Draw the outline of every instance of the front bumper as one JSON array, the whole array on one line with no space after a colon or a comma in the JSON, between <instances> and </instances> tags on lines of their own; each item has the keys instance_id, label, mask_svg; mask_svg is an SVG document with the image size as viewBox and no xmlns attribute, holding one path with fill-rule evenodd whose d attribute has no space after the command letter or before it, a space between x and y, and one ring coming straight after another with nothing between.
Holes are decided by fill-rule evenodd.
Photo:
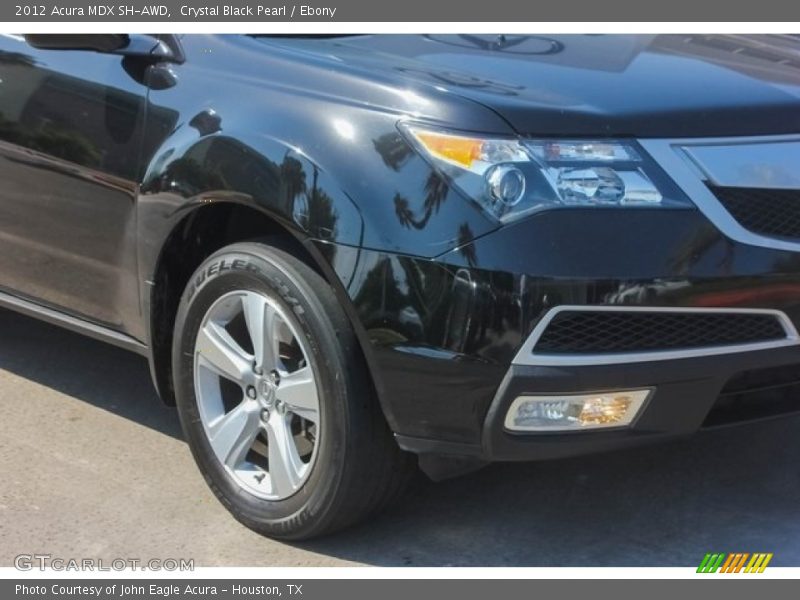
<instances>
[{"instance_id":1,"label":"front bumper","mask_svg":"<svg viewBox=\"0 0 800 600\"><path fill-rule=\"evenodd\" d=\"M800 381L800 346L788 346L779 349L631 364L566 367L511 366L493 401L484 424L480 455L487 460L497 461L550 459L623 448L691 434L702 429L727 383L738 373L797 366ZM573 392L576 386L583 390L595 392L620 389L655 388L642 412L630 427L616 429L559 433L513 433L505 430L503 422L512 400L521 394Z\"/></svg>"},{"instance_id":2,"label":"front bumper","mask_svg":"<svg viewBox=\"0 0 800 600\"><path fill-rule=\"evenodd\" d=\"M701 210L572 209L546 211L504 227L431 260L398 253L338 247L333 268L340 277L365 348L384 412L402 448L419 453L464 456L485 460L534 460L616 449L696 432L707 422L726 386L742 374L768 369L796 370L800 382L800 347L795 344L746 351L609 364L513 364L526 340L549 311L558 306L729 309L765 309L779 312L796 330L800 324L800 246L758 244L728 236ZM628 429L556 433L509 433L503 426L508 405L520 394L575 394L639 388L656 389L640 417ZM434 213L426 227L458 227L450 222L438 222Z\"/></svg>"}]
</instances>

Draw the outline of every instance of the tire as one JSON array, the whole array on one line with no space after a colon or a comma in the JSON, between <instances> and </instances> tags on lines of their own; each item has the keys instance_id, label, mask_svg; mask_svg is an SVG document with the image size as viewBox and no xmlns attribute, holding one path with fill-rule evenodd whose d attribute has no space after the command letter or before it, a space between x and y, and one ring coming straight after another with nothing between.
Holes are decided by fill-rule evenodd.
<instances>
[{"instance_id":1,"label":"tire","mask_svg":"<svg viewBox=\"0 0 800 600\"><path fill-rule=\"evenodd\" d=\"M275 245L251 242L231 245L213 254L196 270L182 296L176 319L173 352L173 371L177 406L184 434L197 464L211 490L239 522L263 535L288 540L310 539L347 527L375 512L399 494L415 472L415 457L398 449L376 400L368 370L351 326L328 284L309 266ZM263 332L261 345L255 341L252 332Z\"/></svg>"}]
</instances>

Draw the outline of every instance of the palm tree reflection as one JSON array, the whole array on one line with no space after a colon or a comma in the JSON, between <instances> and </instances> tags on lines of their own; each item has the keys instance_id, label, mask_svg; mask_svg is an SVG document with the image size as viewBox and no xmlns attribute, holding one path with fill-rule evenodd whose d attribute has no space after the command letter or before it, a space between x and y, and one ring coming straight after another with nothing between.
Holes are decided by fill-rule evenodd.
<instances>
[{"instance_id":1,"label":"palm tree reflection","mask_svg":"<svg viewBox=\"0 0 800 600\"><path fill-rule=\"evenodd\" d=\"M477 251L474 244L471 243L475 236L468 223L464 223L459 227L458 234L458 251L470 267L476 267L478 263Z\"/></svg>"},{"instance_id":2,"label":"palm tree reflection","mask_svg":"<svg viewBox=\"0 0 800 600\"><path fill-rule=\"evenodd\" d=\"M437 173L432 171L427 178L424 185L424 189L426 193L421 216L417 215L411 207L408 199L398 193L394 196L395 213L401 225L405 227L412 227L419 230L424 228L434 214L438 213L449 192L449 185L444 178Z\"/></svg>"}]
</instances>

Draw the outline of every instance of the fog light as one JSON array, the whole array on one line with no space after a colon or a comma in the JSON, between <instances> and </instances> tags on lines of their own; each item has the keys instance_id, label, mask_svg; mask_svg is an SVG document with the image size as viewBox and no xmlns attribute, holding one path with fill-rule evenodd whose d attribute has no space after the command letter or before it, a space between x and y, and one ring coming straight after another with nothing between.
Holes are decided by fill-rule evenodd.
<instances>
[{"instance_id":1,"label":"fog light","mask_svg":"<svg viewBox=\"0 0 800 600\"><path fill-rule=\"evenodd\" d=\"M505 427L513 431L561 431L621 427L629 425L640 412L651 392L649 389L611 392L577 395L520 396L514 400L506 416Z\"/></svg>"}]
</instances>

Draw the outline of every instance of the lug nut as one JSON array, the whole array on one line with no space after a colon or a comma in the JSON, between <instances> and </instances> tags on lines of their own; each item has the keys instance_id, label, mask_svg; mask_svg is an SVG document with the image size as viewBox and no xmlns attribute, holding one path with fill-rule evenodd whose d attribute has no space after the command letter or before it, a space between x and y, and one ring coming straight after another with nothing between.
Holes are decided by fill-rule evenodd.
<instances>
[{"instance_id":1,"label":"lug nut","mask_svg":"<svg viewBox=\"0 0 800 600\"><path fill-rule=\"evenodd\" d=\"M269 418L270 415L268 410L264 409L261 413L261 417L262 421L266 422L270 419Z\"/></svg>"},{"instance_id":2,"label":"lug nut","mask_svg":"<svg viewBox=\"0 0 800 600\"><path fill-rule=\"evenodd\" d=\"M246 390L246 394L248 398L252 399L256 399L257 395L256 389L252 386L248 386Z\"/></svg>"},{"instance_id":3,"label":"lug nut","mask_svg":"<svg viewBox=\"0 0 800 600\"><path fill-rule=\"evenodd\" d=\"M270 372L270 378L273 383L273 384L277 386L280 382L280 377L279 373L275 370L274 370Z\"/></svg>"}]
</instances>

